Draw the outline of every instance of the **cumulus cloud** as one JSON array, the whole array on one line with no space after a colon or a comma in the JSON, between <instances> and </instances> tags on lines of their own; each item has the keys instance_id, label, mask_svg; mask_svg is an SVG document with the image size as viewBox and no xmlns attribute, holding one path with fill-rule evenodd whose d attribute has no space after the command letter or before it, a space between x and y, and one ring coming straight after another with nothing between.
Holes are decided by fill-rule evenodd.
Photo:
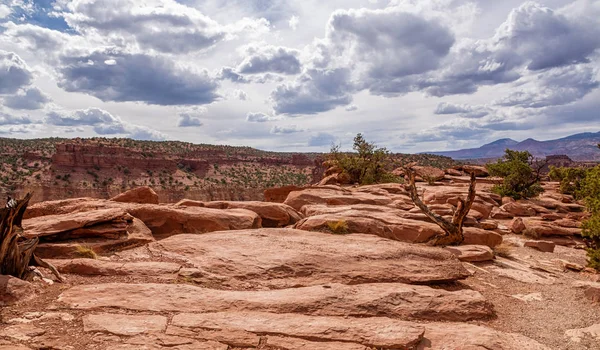
<instances>
[{"instance_id":1,"label":"cumulus cloud","mask_svg":"<svg viewBox=\"0 0 600 350\"><path fill-rule=\"evenodd\" d=\"M257 74L269 72L290 75L294 75L300 73L301 69L301 64L299 58L299 51L292 49L267 45L250 45L245 47L244 54L245 58L238 66L236 70L241 74Z\"/></svg>"},{"instance_id":2,"label":"cumulus cloud","mask_svg":"<svg viewBox=\"0 0 600 350\"><path fill-rule=\"evenodd\" d=\"M332 135L328 133L320 132L318 134L310 136L308 143L308 146L315 147L326 146L330 146L334 144L336 140L335 136Z\"/></svg>"},{"instance_id":3,"label":"cumulus cloud","mask_svg":"<svg viewBox=\"0 0 600 350\"><path fill-rule=\"evenodd\" d=\"M314 69L309 70L297 78L295 82L286 84L279 85L271 94L271 98L274 103L274 109L277 114L314 114L330 110L340 106L349 105L352 101L352 97L351 92L353 89L350 79L350 70L341 68L332 70Z\"/></svg>"},{"instance_id":4,"label":"cumulus cloud","mask_svg":"<svg viewBox=\"0 0 600 350\"><path fill-rule=\"evenodd\" d=\"M4 4L0 4L0 19L2 19L8 17L11 13L12 12L11 8L7 6Z\"/></svg>"},{"instance_id":5,"label":"cumulus cloud","mask_svg":"<svg viewBox=\"0 0 600 350\"><path fill-rule=\"evenodd\" d=\"M51 111L47 113L45 122L50 125L69 127L92 126L94 131L98 134L103 135L107 135L122 134L135 139L148 140L163 140L167 137L158 131L142 126L129 123L124 121L119 117L99 108L87 108L69 113L61 111Z\"/></svg>"},{"instance_id":6,"label":"cumulus cloud","mask_svg":"<svg viewBox=\"0 0 600 350\"><path fill-rule=\"evenodd\" d=\"M34 124L35 122L28 116L16 116L2 112L0 112L0 126L13 125L25 125Z\"/></svg>"},{"instance_id":7,"label":"cumulus cloud","mask_svg":"<svg viewBox=\"0 0 600 350\"><path fill-rule=\"evenodd\" d=\"M14 95L10 95L4 98L4 106L14 109L27 110L34 110L43 108L45 104L46 104L52 100L39 89L34 87L35 88L29 88Z\"/></svg>"},{"instance_id":8,"label":"cumulus cloud","mask_svg":"<svg viewBox=\"0 0 600 350\"><path fill-rule=\"evenodd\" d=\"M58 70L59 74L59 86L67 91L87 93L104 101L137 101L160 105L195 105L211 103L218 98L216 91L218 84L206 71L196 71L177 64L173 61L163 57L143 54L130 54L117 50L97 51L87 55L69 57L63 56ZM114 64L104 64L110 60L114 60Z\"/></svg>"},{"instance_id":9,"label":"cumulus cloud","mask_svg":"<svg viewBox=\"0 0 600 350\"><path fill-rule=\"evenodd\" d=\"M46 55L55 55L58 49L62 48L66 43L75 38L75 37L64 33L28 23L22 23L16 24L12 22L9 22L4 25L6 28L4 35L8 37L13 42L21 44L22 47L29 50L44 51ZM43 57L47 59L49 57Z\"/></svg>"},{"instance_id":10,"label":"cumulus cloud","mask_svg":"<svg viewBox=\"0 0 600 350\"><path fill-rule=\"evenodd\" d=\"M270 131L271 134L280 135L298 133L298 132L302 132L305 130L300 128L296 125L290 125L288 126L273 126Z\"/></svg>"},{"instance_id":11,"label":"cumulus cloud","mask_svg":"<svg viewBox=\"0 0 600 350\"><path fill-rule=\"evenodd\" d=\"M32 72L25 62L15 53L0 50L0 94L12 94L31 84L33 77Z\"/></svg>"},{"instance_id":12,"label":"cumulus cloud","mask_svg":"<svg viewBox=\"0 0 600 350\"><path fill-rule=\"evenodd\" d=\"M197 108L191 110L179 113L179 118L177 126L182 127L193 127L202 126L203 124L200 118L206 112L206 108Z\"/></svg>"},{"instance_id":13,"label":"cumulus cloud","mask_svg":"<svg viewBox=\"0 0 600 350\"><path fill-rule=\"evenodd\" d=\"M171 0L153 0L142 2L131 0L118 1L118 9L112 1L77 0L67 3L67 10L61 14L67 23L78 32L87 35L97 35L102 36L114 42L125 41L139 45L143 49L153 49L157 51L168 53L185 53L210 48L227 37L227 29L194 8L183 5Z\"/></svg>"},{"instance_id":14,"label":"cumulus cloud","mask_svg":"<svg viewBox=\"0 0 600 350\"><path fill-rule=\"evenodd\" d=\"M501 106L518 106L528 108L541 108L549 106L564 105L580 99L585 96L600 85L596 78L596 73L593 67L578 65L576 66L560 67L552 69L548 72L538 74L532 77L522 84L520 89L511 93L509 96L495 101L495 104Z\"/></svg>"},{"instance_id":15,"label":"cumulus cloud","mask_svg":"<svg viewBox=\"0 0 600 350\"><path fill-rule=\"evenodd\" d=\"M246 121L259 123L277 120L279 120L280 119L264 113L256 112L248 112L246 116Z\"/></svg>"},{"instance_id":16,"label":"cumulus cloud","mask_svg":"<svg viewBox=\"0 0 600 350\"><path fill-rule=\"evenodd\" d=\"M356 105L352 104L353 105L349 105L345 107L345 110L349 112L352 111L358 110L358 107Z\"/></svg>"},{"instance_id":17,"label":"cumulus cloud","mask_svg":"<svg viewBox=\"0 0 600 350\"><path fill-rule=\"evenodd\" d=\"M590 23L578 16L569 17L534 2L528 1L519 7L512 10L507 20L498 29L494 38L496 46L496 55L500 58L511 56L515 56L526 61L528 69L537 70L574 64L589 62L589 57L600 45L600 30L598 21Z\"/></svg>"}]
</instances>

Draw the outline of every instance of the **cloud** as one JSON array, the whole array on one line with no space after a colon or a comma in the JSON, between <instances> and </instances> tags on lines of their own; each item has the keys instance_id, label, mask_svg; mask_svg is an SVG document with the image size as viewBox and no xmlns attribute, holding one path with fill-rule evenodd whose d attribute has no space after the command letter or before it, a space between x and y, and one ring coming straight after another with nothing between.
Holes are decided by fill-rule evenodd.
<instances>
[{"instance_id":1,"label":"cloud","mask_svg":"<svg viewBox=\"0 0 600 350\"><path fill-rule=\"evenodd\" d=\"M113 3L105 1L76 0L68 3L66 11L61 14L70 27L84 35L94 35L101 36L112 42L124 41L137 44L143 49L152 49L160 52L171 53L186 53L209 48L226 38L227 33L224 27L195 9L170 0L140 2L133 0L123 0L118 2L118 7Z\"/></svg>"},{"instance_id":2,"label":"cloud","mask_svg":"<svg viewBox=\"0 0 600 350\"><path fill-rule=\"evenodd\" d=\"M0 4L0 19L2 19L8 17L11 13L12 12L11 8L3 4Z\"/></svg>"},{"instance_id":3,"label":"cloud","mask_svg":"<svg viewBox=\"0 0 600 350\"><path fill-rule=\"evenodd\" d=\"M445 102L441 102L436 108L433 114L439 115L460 114L461 117L466 118L481 118L489 114L490 110L484 106L474 106L462 104L454 104Z\"/></svg>"},{"instance_id":4,"label":"cloud","mask_svg":"<svg viewBox=\"0 0 600 350\"><path fill-rule=\"evenodd\" d=\"M330 110L340 106L349 105L352 101L352 97L350 93L353 89L349 80L350 76L350 71L346 69L325 70L321 69L311 69L299 76L295 82L286 84L279 85L271 94L271 98L274 103L273 108L277 114L314 114Z\"/></svg>"},{"instance_id":5,"label":"cloud","mask_svg":"<svg viewBox=\"0 0 600 350\"><path fill-rule=\"evenodd\" d=\"M258 112L249 112L246 117L246 121L259 123L277 120L279 120L279 118L273 116Z\"/></svg>"},{"instance_id":6,"label":"cloud","mask_svg":"<svg viewBox=\"0 0 600 350\"><path fill-rule=\"evenodd\" d=\"M33 74L25 62L15 53L0 50L0 94L11 94L15 93L22 88L30 85L33 79Z\"/></svg>"},{"instance_id":7,"label":"cloud","mask_svg":"<svg viewBox=\"0 0 600 350\"><path fill-rule=\"evenodd\" d=\"M299 17L295 15L289 19L288 24L291 29L295 31L297 29L299 22Z\"/></svg>"},{"instance_id":8,"label":"cloud","mask_svg":"<svg viewBox=\"0 0 600 350\"><path fill-rule=\"evenodd\" d=\"M496 45L496 57L516 56L526 61L529 70L540 70L549 68L588 62L590 56L600 45L600 28L597 20L590 22L585 17L575 16L569 17L534 2L528 1L519 7L512 10L507 20L498 29L494 38Z\"/></svg>"},{"instance_id":9,"label":"cloud","mask_svg":"<svg viewBox=\"0 0 600 350\"><path fill-rule=\"evenodd\" d=\"M345 107L345 110L351 112L349 111L353 111L358 110L358 107L356 105L352 104L353 105L349 105Z\"/></svg>"},{"instance_id":10,"label":"cloud","mask_svg":"<svg viewBox=\"0 0 600 350\"><path fill-rule=\"evenodd\" d=\"M290 134L301 132L305 131L306 130L297 127L297 125L290 125L288 126L273 126L270 131L271 134L279 135Z\"/></svg>"},{"instance_id":11,"label":"cloud","mask_svg":"<svg viewBox=\"0 0 600 350\"><path fill-rule=\"evenodd\" d=\"M242 90L236 89L234 92L234 96L239 100L243 101L247 100L247 96L246 92Z\"/></svg>"},{"instance_id":12,"label":"cloud","mask_svg":"<svg viewBox=\"0 0 600 350\"><path fill-rule=\"evenodd\" d=\"M68 127L70 128L84 126L92 126L94 131L98 134L103 135L123 134L134 139L147 140L164 140L167 136L157 131L143 126L136 125L126 122L106 111L98 108L87 108L69 113L58 111L51 111L47 113L45 122L50 125Z\"/></svg>"},{"instance_id":13,"label":"cloud","mask_svg":"<svg viewBox=\"0 0 600 350\"><path fill-rule=\"evenodd\" d=\"M245 48L244 53L245 58L237 67L237 73L242 74L257 74L269 72L290 75L294 75L300 73L301 69L301 64L299 58L299 51L283 47L278 47L267 45L250 45Z\"/></svg>"},{"instance_id":14,"label":"cloud","mask_svg":"<svg viewBox=\"0 0 600 350\"><path fill-rule=\"evenodd\" d=\"M92 95L104 101L137 101L159 105L195 105L211 103L218 98L216 91L218 84L206 71L197 71L177 64L173 61L163 57L143 54L130 54L117 50L103 50L86 55L61 58L61 64L58 68L59 76L58 86L70 92L80 92ZM108 64L104 62L114 60L114 64Z\"/></svg>"},{"instance_id":15,"label":"cloud","mask_svg":"<svg viewBox=\"0 0 600 350\"><path fill-rule=\"evenodd\" d=\"M528 108L541 108L549 106L564 105L579 100L595 89L600 85L596 78L596 74L595 69L591 66L576 65L576 66L554 68L547 72L538 74L528 79L519 90L513 92L508 96L493 102L499 106L518 106Z\"/></svg>"},{"instance_id":16,"label":"cloud","mask_svg":"<svg viewBox=\"0 0 600 350\"><path fill-rule=\"evenodd\" d=\"M204 108L193 109L188 111L179 113L179 118L177 126L180 127L193 127L202 126L203 124L199 116L205 115L206 109Z\"/></svg>"},{"instance_id":17,"label":"cloud","mask_svg":"<svg viewBox=\"0 0 600 350\"><path fill-rule=\"evenodd\" d=\"M14 116L6 113L0 112L0 126L13 125L25 125L34 124L35 122L28 116Z\"/></svg>"},{"instance_id":18,"label":"cloud","mask_svg":"<svg viewBox=\"0 0 600 350\"><path fill-rule=\"evenodd\" d=\"M332 135L328 133L320 132L318 134L310 136L308 143L308 146L315 147L326 146L330 146L334 144L336 140L335 136Z\"/></svg>"},{"instance_id":19,"label":"cloud","mask_svg":"<svg viewBox=\"0 0 600 350\"><path fill-rule=\"evenodd\" d=\"M14 95L10 95L4 98L4 106L14 109L27 110L34 110L43 108L44 105L51 101L49 97L37 88L33 87Z\"/></svg>"},{"instance_id":20,"label":"cloud","mask_svg":"<svg viewBox=\"0 0 600 350\"><path fill-rule=\"evenodd\" d=\"M13 42L21 44L22 47L29 50L33 50L37 52L44 51L46 55L54 56L59 50L71 40L75 40L76 37L54 30L27 23L17 24L10 22L5 24L6 30L3 35L7 36ZM49 57L43 57L46 59Z\"/></svg>"}]
</instances>

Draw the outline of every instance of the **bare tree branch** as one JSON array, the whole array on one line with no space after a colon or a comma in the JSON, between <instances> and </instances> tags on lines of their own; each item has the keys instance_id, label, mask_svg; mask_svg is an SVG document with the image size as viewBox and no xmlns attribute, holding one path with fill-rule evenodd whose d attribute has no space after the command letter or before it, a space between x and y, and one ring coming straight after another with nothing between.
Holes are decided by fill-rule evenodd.
<instances>
[{"instance_id":1,"label":"bare tree branch","mask_svg":"<svg viewBox=\"0 0 600 350\"><path fill-rule=\"evenodd\" d=\"M439 215L433 212L423 203L418 194L415 182L415 172L409 168L405 168L409 178L409 182L408 190L412 200L421 210L424 214L445 231L445 234L432 237L427 243L438 246L455 245L459 245L464 241L463 228L463 223L474 201L476 193L476 178L474 173L471 173L469 190L467 200L459 199L458 205L451 222Z\"/></svg>"}]
</instances>

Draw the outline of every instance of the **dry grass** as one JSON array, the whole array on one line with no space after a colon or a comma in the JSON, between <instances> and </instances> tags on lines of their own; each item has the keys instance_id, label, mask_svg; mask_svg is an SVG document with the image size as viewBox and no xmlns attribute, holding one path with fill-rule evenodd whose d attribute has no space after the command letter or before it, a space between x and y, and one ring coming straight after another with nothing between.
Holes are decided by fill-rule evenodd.
<instances>
[{"instance_id":1,"label":"dry grass","mask_svg":"<svg viewBox=\"0 0 600 350\"><path fill-rule=\"evenodd\" d=\"M78 245L75 249L75 253L78 257L83 258L97 259L99 257L96 253L91 247Z\"/></svg>"},{"instance_id":2,"label":"dry grass","mask_svg":"<svg viewBox=\"0 0 600 350\"><path fill-rule=\"evenodd\" d=\"M337 221L332 221L327 223L327 226L330 231L335 234L345 234L349 233L348 228L347 222L344 220L339 220Z\"/></svg>"},{"instance_id":3,"label":"dry grass","mask_svg":"<svg viewBox=\"0 0 600 350\"><path fill-rule=\"evenodd\" d=\"M510 245L505 243L501 243L501 244L493 248L493 250L496 256L498 256L509 259L513 258L512 253L513 253L513 249L514 247Z\"/></svg>"}]
</instances>

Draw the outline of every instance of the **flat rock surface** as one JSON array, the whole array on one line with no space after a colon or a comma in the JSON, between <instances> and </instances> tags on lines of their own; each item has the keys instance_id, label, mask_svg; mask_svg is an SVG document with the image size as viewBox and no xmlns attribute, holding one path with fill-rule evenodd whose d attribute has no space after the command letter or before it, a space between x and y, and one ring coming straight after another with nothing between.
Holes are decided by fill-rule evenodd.
<instances>
[{"instance_id":1,"label":"flat rock surface","mask_svg":"<svg viewBox=\"0 0 600 350\"><path fill-rule=\"evenodd\" d=\"M294 314L276 314L257 312L221 312L217 313L198 314L184 313L173 316L172 325L192 329L198 328L215 332L226 330L240 331L258 334L265 334L308 339L320 341L334 341L356 343L371 347L398 349L414 347L420 343L425 330L422 326L403 321L379 317L365 318L349 318L329 316L309 316Z\"/></svg>"},{"instance_id":2,"label":"flat rock surface","mask_svg":"<svg viewBox=\"0 0 600 350\"><path fill-rule=\"evenodd\" d=\"M415 284L424 284L459 280L467 277L469 273L452 254L440 248L412 245L405 243L392 241L370 235L351 235L352 237L290 229L260 229L209 233L202 235L177 235L149 245L151 250L174 253L174 256L184 257L200 269L233 282L239 283L250 280L255 287L265 286L280 288L314 285L335 282L349 284L380 282L397 282Z\"/></svg>"},{"instance_id":3,"label":"flat rock surface","mask_svg":"<svg viewBox=\"0 0 600 350\"><path fill-rule=\"evenodd\" d=\"M152 311L193 312L204 313L225 310L249 310L279 313L294 313L312 315L330 315L367 317L380 316L404 319L420 319L461 321L491 317L494 309L478 292L466 290L452 292L428 287L393 283L365 284L351 286L338 284L265 291L230 291L216 290L186 285L160 284L135 284L117 283L109 284L76 286L62 293L58 300L70 308L81 309L115 308L139 311Z\"/></svg>"},{"instance_id":4,"label":"flat rock surface","mask_svg":"<svg viewBox=\"0 0 600 350\"><path fill-rule=\"evenodd\" d=\"M117 335L125 335L129 336L144 333L161 332L166 329L167 321L167 317L156 315L131 315L109 314L103 313L101 314L88 314L83 317L83 327L85 332L106 332Z\"/></svg>"}]
</instances>

